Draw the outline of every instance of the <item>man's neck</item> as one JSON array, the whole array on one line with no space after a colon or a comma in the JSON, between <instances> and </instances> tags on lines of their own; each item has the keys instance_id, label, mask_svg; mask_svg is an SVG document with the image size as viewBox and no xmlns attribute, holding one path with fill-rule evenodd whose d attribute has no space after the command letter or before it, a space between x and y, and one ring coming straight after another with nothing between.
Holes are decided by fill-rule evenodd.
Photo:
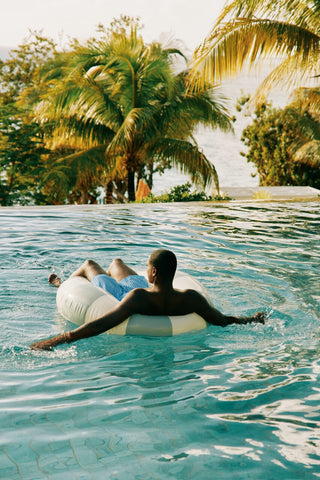
<instances>
[{"instance_id":1,"label":"man's neck","mask_svg":"<svg viewBox=\"0 0 320 480\"><path fill-rule=\"evenodd\" d=\"M156 292L162 293L165 292L170 292L174 290L173 287L172 282L164 282L156 280L153 284L152 290Z\"/></svg>"}]
</instances>

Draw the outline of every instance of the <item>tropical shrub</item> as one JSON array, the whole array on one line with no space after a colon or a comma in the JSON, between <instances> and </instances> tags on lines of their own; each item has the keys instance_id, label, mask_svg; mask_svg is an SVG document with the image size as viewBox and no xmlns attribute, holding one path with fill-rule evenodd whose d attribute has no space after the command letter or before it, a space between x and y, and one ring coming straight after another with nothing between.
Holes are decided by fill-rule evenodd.
<instances>
[{"instance_id":1,"label":"tropical shrub","mask_svg":"<svg viewBox=\"0 0 320 480\"><path fill-rule=\"evenodd\" d=\"M17 204L23 205L31 203L43 203L44 197L38 187L38 182L43 168L42 157L47 151L44 146L42 138L42 131L38 124L33 122L23 122L19 111L11 104L6 105L0 105L0 206L9 206Z\"/></svg>"},{"instance_id":2,"label":"tropical shrub","mask_svg":"<svg viewBox=\"0 0 320 480\"><path fill-rule=\"evenodd\" d=\"M222 196L218 195L213 197L213 196L208 195L203 191L191 191L192 185L188 181L187 183L180 185L175 186L170 189L169 192L156 196L152 194L142 200L142 203L157 203L180 202L202 201L223 200L230 200L230 198L226 196Z\"/></svg>"},{"instance_id":3,"label":"tropical shrub","mask_svg":"<svg viewBox=\"0 0 320 480\"><path fill-rule=\"evenodd\" d=\"M316 188L320 188L320 167L316 165L305 164L295 158L295 152L300 149L302 145L308 143L311 137L320 127L319 121L311 116L307 111L303 111L291 105L283 109L276 109L269 105L263 104L255 111L255 117L252 123L244 129L241 140L248 149L246 153L241 154L256 166L260 186L308 185Z\"/></svg>"}]
</instances>

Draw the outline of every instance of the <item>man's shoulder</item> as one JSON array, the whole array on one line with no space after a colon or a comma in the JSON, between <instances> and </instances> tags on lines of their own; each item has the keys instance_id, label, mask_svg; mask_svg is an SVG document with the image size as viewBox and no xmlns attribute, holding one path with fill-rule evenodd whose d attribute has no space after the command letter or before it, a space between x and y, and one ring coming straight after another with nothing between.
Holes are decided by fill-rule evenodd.
<instances>
[{"instance_id":1,"label":"man's shoulder","mask_svg":"<svg viewBox=\"0 0 320 480\"><path fill-rule=\"evenodd\" d=\"M139 288L141 287L133 289L130 293L134 296L140 296L145 297L149 295L150 295L150 290L147 288Z\"/></svg>"},{"instance_id":2,"label":"man's shoulder","mask_svg":"<svg viewBox=\"0 0 320 480\"><path fill-rule=\"evenodd\" d=\"M200 292L196 291L198 290L190 289L186 289L181 291L182 295L189 298L201 298L203 297Z\"/></svg>"},{"instance_id":3,"label":"man's shoulder","mask_svg":"<svg viewBox=\"0 0 320 480\"><path fill-rule=\"evenodd\" d=\"M124 298L125 301L128 302L139 302L147 298L150 294L150 293L147 289L143 288L136 288L127 293L127 294Z\"/></svg>"},{"instance_id":4,"label":"man's shoulder","mask_svg":"<svg viewBox=\"0 0 320 480\"><path fill-rule=\"evenodd\" d=\"M202 294L196 290L192 289L188 289L184 290L180 290L179 292L180 298L180 302L181 300L187 305L196 305L200 303L204 300L204 298Z\"/></svg>"}]
</instances>

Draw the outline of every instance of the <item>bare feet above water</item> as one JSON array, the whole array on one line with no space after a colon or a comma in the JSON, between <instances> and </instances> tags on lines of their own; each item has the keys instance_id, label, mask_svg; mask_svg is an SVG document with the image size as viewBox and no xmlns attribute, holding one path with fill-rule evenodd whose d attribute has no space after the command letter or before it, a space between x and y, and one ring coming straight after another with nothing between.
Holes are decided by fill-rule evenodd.
<instances>
[{"instance_id":1,"label":"bare feet above water","mask_svg":"<svg viewBox=\"0 0 320 480\"><path fill-rule=\"evenodd\" d=\"M49 276L48 280L49 284L50 284L58 288L61 284L62 283L61 279L55 274L53 273Z\"/></svg>"}]
</instances>

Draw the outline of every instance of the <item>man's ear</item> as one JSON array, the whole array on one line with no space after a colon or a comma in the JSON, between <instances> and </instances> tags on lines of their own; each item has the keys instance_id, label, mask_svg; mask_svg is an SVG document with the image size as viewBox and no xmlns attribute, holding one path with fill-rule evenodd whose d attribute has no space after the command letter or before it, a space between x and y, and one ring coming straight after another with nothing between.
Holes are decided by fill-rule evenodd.
<instances>
[{"instance_id":1,"label":"man's ear","mask_svg":"<svg viewBox=\"0 0 320 480\"><path fill-rule=\"evenodd\" d=\"M154 265L152 268L152 276L153 278L157 276L157 269Z\"/></svg>"}]
</instances>

